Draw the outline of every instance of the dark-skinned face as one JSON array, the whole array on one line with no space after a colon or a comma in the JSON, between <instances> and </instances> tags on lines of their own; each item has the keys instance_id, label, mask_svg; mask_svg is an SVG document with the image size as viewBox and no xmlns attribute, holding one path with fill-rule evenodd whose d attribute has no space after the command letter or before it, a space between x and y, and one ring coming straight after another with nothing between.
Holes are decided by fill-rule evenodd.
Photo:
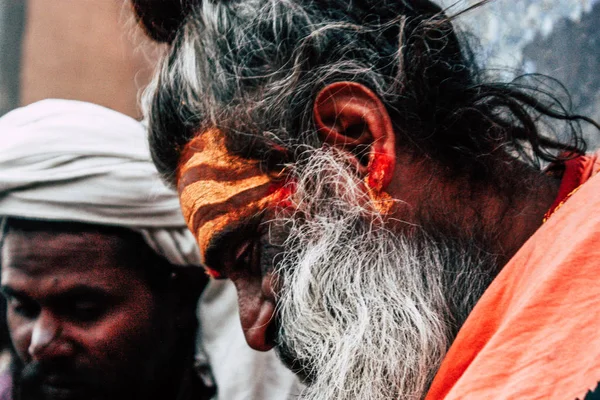
<instances>
[{"instance_id":1,"label":"dark-skinned face","mask_svg":"<svg viewBox=\"0 0 600 400\"><path fill-rule=\"evenodd\" d=\"M275 309L275 295L271 277L273 261L278 252L272 233L265 223L272 217L274 210L285 206L290 193L290 188L281 172L272 174L263 171L257 161L244 159L233 154L225 147L225 135L216 128L203 133L190 142L183 154L178 176L178 188L183 214L189 228L196 237L204 264L214 278L230 278L237 287L241 322L248 344L256 350L269 350L274 344L272 319Z\"/></svg>"},{"instance_id":2,"label":"dark-skinned face","mask_svg":"<svg viewBox=\"0 0 600 400\"><path fill-rule=\"evenodd\" d=\"M23 399L117 399L140 395L142 391L151 391L159 365L163 364L161 348L168 346L169 337L159 334L156 300L140 273L125 265L118 249L120 237L92 232L71 233L38 231L32 232L10 231L5 238L2 250L2 291L8 302L7 319L15 352L18 357L15 380L19 381Z\"/></svg>"}]
</instances>

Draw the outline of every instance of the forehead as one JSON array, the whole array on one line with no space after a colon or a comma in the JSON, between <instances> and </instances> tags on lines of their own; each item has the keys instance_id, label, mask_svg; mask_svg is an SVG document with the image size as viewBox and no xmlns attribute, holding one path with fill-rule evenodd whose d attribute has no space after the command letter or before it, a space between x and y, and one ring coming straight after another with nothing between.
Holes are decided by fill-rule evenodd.
<instances>
[{"instance_id":1,"label":"forehead","mask_svg":"<svg viewBox=\"0 0 600 400\"><path fill-rule=\"evenodd\" d=\"M257 161L243 158L233 154L227 149L225 135L220 131L215 129L203 133L192 140L186 147L181 158L177 179L177 186L184 215L190 217L194 209L207 206L214 210L220 205L227 204L234 202L239 205L252 201L261 195L267 193L271 177L262 171ZM245 192L250 189L255 189L251 192ZM187 223L191 225L192 220Z\"/></svg>"},{"instance_id":2,"label":"forehead","mask_svg":"<svg viewBox=\"0 0 600 400\"><path fill-rule=\"evenodd\" d=\"M287 197L284 187L285 183L281 173L273 172L269 173L262 170L258 161L248 159L237 156L227 149L223 133L218 130L209 130L201 134L191 141L183 152L177 176L177 185L183 214L188 226L197 239L203 257L211 244L211 240L228 228L240 225L264 211L267 207L276 205Z\"/></svg>"},{"instance_id":3,"label":"forehead","mask_svg":"<svg viewBox=\"0 0 600 400\"><path fill-rule=\"evenodd\" d=\"M123 280L124 275L132 275L133 268L128 268L122 254L125 247L122 239L115 235L92 232L55 232L43 230L29 231L9 230L4 239L1 252L2 272L2 284L13 284L34 281L40 283L45 279L59 280L64 283L69 280L79 284L92 284L96 286L102 286L113 287Z\"/></svg>"}]
</instances>

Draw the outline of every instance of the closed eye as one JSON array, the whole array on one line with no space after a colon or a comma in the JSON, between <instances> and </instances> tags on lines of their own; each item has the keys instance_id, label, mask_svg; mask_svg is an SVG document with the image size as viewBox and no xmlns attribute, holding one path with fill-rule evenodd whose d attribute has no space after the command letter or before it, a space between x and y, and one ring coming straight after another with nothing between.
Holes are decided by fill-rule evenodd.
<instances>
[{"instance_id":1,"label":"closed eye","mask_svg":"<svg viewBox=\"0 0 600 400\"><path fill-rule=\"evenodd\" d=\"M256 260L257 244L258 241L255 239L247 239L239 246L234 260L232 273L241 273L248 272L252 271L255 265Z\"/></svg>"},{"instance_id":2,"label":"closed eye","mask_svg":"<svg viewBox=\"0 0 600 400\"><path fill-rule=\"evenodd\" d=\"M25 318L35 318L41 309L39 304L24 293L7 286L2 286L0 289L0 293L4 296L7 301L7 309L15 314Z\"/></svg>"},{"instance_id":3,"label":"closed eye","mask_svg":"<svg viewBox=\"0 0 600 400\"><path fill-rule=\"evenodd\" d=\"M259 216L257 216L249 221L231 226L216 234L211 239L204 255L205 262L208 267L218 273L220 278L228 278L229 273L241 271L248 267L252 264L258 239L257 227L258 227Z\"/></svg>"},{"instance_id":4,"label":"closed eye","mask_svg":"<svg viewBox=\"0 0 600 400\"><path fill-rule=\"evenodd\" d=\"M65 298L58 300L54 306L61 315L75 322L86 323L94 322L99 320L109 311L112 301L107 298L99 296L84 296L77 298L78 297Z\"/></svg>"},{"instance_id":5,"label":"closed eye","mask_svg":"<svg viewBox=\"0 0 600 400\"><path fill-rule=\"evenodd\" d=\"M20 299L16 297L10 297L7 302L8 308L11 311L15 314L28 319L33 319L39 314L41 307L35 302L24 299Z\"/></svg>"}]
</instances>

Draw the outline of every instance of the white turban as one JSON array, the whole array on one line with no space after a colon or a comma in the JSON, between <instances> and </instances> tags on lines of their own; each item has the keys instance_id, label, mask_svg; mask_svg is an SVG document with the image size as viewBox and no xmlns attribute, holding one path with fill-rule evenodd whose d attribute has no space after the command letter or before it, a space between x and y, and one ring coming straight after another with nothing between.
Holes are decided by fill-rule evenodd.
<instances>
[{"instance_id":1,"label":"white turban","mask_svg":"<svg viewBox=\"0 0 600 400\"><path fill-rule=\"evenodd\" d=\"M141 123L116 111L85 102L65 100L44 100L28 106L17 109L0 118L0 216L8 216L46 220L83 222L126 227L141 233L148 244L175 265L200 265L200 259L195 240L185 226L176 194L162 183L150 157L145 130Z\"/></svg>"}]
</instances>

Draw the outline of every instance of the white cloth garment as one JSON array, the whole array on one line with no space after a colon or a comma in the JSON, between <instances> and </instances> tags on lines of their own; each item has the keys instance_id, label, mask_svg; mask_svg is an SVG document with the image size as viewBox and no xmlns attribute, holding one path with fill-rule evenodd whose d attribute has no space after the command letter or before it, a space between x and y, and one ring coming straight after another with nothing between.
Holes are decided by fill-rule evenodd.
<instances>
[{"instance_id":1,"label":"white cloth garment","mask_svg":"<svg viewBox=\"0 0 600 400\"><path fill-rule=\"evenodd\" d=\"M231 281L221 280L211 280L203 295L199 307L199 317L202 330L202 345L210 360L213 373L217 382L218 390L217 400L277 400L296 399L301 393L303 387L293 373L283 366L273 350L266 352L260 352L252 350L245 341L239 339L242 331L238 313L237 292Z\"/></svg>"},{"instance_id":2,"label":"white cloth garment","mask_svg":"<svg viewBox=\"0 0 600 400\"><path fill-rule=\"evenodd\" d=\"M0 215L47 220L71 221L123 226L140 232L151 247L175 265L200 265L200 257L194 238L185 226L176 194L162 183L150 157L145 130L141 123L120 113L94 104L68 100L45 100L17 109L0 118Z\"/></svg>"}]
</instances>

